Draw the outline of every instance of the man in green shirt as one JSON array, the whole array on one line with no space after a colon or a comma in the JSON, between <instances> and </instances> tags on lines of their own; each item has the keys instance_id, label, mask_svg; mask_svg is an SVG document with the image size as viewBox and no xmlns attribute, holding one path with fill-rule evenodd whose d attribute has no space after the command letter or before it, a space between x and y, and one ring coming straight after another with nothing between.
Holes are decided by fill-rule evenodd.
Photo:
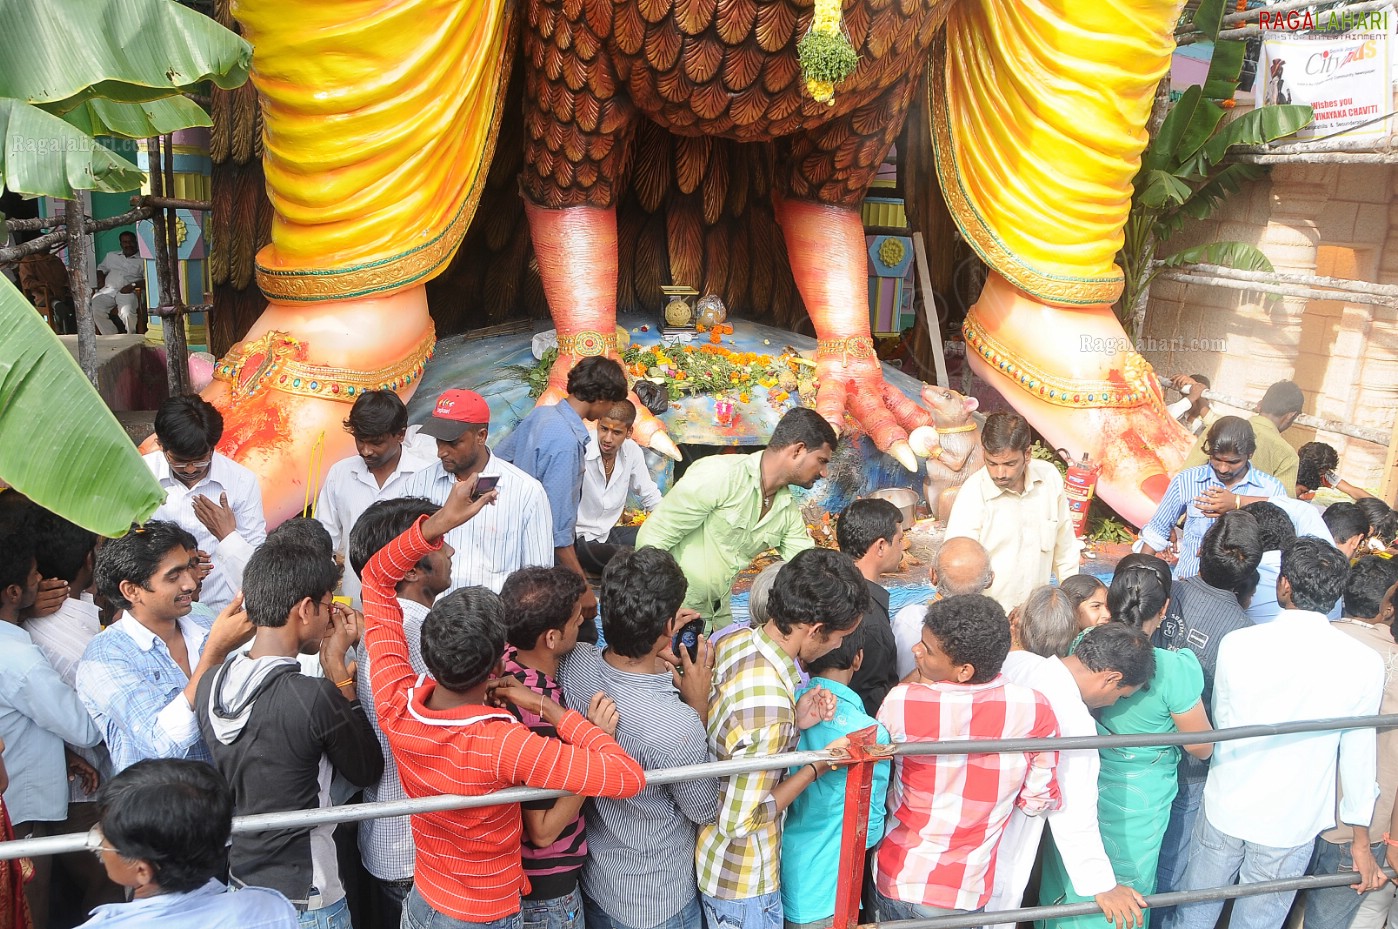
<instances>
[{"instance_id":1,"label":"man in green shirt","mask_svg":"<svg viewBox=\"0 0 1398 929\"><path fill-rule=\"evenodd\" d=\"M636 541L637 547L652 546L671 552L690 583L683 605L710 620L710 628L719 628L731 619L730 594L734 578L759 554L774 547L786 561L814 545L789 486L810 487L825 474L839 438L833 428L812 409L797 407L784 414L765 449L749 455L716 455L694 462L642 525Z\"/></svg>"},{"instance_id":2,"label":"man in green shirt","mask_svg":"<svg viewBox=\"0 0 1398 929\"><path fill-rule=\"evenodd\" d=\"M1291 497L1295 497L1299 458L1296 451L1281 434L1290 427L1301 413L1304 405L1304 397L1299 387L1288 379L1270 385L1259 404L1257 414L1250 418L1256 441L1256 450L1251 459L1252 466L1278 479ZM1193 448L1184 462L1183 469L1206 463L1207 457L1202 451L1202 438Z\"/></svg>"}]
</instances>

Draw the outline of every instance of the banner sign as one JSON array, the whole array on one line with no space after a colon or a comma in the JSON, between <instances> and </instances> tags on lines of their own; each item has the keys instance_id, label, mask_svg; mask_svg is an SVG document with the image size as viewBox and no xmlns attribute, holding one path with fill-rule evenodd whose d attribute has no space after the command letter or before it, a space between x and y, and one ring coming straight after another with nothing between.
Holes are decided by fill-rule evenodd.
<instances>
[{"instance_id":1,"label":"banner sign","mask_svg":"<svg viewBox=\"0 0 1398 929\"><path fill-rule=\"evenodd\" d=\"M1382 119L1392 108L1392 86L1389 31L1377 33L1361 33L1331 38L1313 33L1309 36L1282 36L1275 33L1265 33L1255 88L1262 104L1309 104L1315 111L1314 122L1295 136L1302 139L1341 135L1345 138L1381 137L1391 131L1387 121ZM1389 15L1381 19L1387 31Z\"/></svg>"}]
</instances>

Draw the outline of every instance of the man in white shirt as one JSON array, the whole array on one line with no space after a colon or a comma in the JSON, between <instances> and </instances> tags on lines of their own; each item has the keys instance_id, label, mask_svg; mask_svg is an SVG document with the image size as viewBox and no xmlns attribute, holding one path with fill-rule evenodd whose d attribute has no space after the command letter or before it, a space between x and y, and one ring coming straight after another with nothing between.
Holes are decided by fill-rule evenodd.
<instances>
[{"instance_id":1,"label":"man in white shirt","mask_svg":"<svg viewBox=\"0 0 1398 929\"><path fill-rule=\"evenodd\" d=\"M981 439L986 467L970 476L958 494L948 520L946 538L967 537L975 539L989 552L994 579L987 593L1007 611L1022 604L1032 590L1056 577L1059 582L1079 572L1079 545L1072 528L1063 479L1053 464L1030 457L1031 433L1027 422L1016 413L998 412L987 417Z\"/></svg>"},{"instance_id":2,"label":"man in white shirt","mask_svg":"<svg viewBox=\"0 0 1398 929\"><path fill-rule=\"evenodd\" d=\"M624 399L612 405L607 414L596 421L596 435L589 440L585 453L582 490L576 525L578 558L585 570L600 573L618 546L634 546L638 528L617 526L629 496L634 495L647 513L660 503L661 494L650 474L643 451L630 437L636 416L635 404Z\"/></svg>"},{"instance_id":3,"label":"man in white shirt","mask_svg":"<svg viewBox=\"0 0 1398 929\"><path fill-rule=\"evenodd\" d=\"M42 577L64 580L70 593L54 613L24 619L22 626L66 686L76 691L77 669L87 645L101 632L100 612L91 593L97 535L47 511L39 510L33 518L35 561ZM125 900L120 888L108 879L99 862L84 850L52 857L53 881L52 913L55 921L80 919L97 906ZM97 823L98 813L92 784L105 781L111 775L111 763L104 743L89 747L69 744L69 771L67 819L53 827L56 834L85 833Z\"/></svg>"},{"instance_id":4,"label":"man in white shirt","mask_svg":"<svg viewBox=\"0 0 1398 929\"><path fill-rule=\"evenodd\" d=\"M143 458L167 495L151 519L175 522L194 536L206 572L199 600L216 613L230 602L241 586L242 570L253 550L267 538L261 490L256 476L249 469L214 451L223 433L223 420L218 410L198 396L177 396L162 402L153 427L160 447Z\"/></svg>"},{"instance_id":5,"label":"man in white shirt","mask_svg":"<svg viewBox=\"0 0 1398 929\"><path fill-rule=\"evenodd\" d=\"M1196 823L1191 855L1178 889L1188 891L1233 884L1298 877L1306 871L1317 835L1335 824L1337 767L1342 790L1338 818L1353 828L1354 865L1366 878L1377 870L1369 850L1369 828L1377 794L1375 729L1360 728L1221 742L1216 748L1205 788L1203 810ZM1384 663L1379 654L1333 627L1324 615L1334 607L1346 580L1347 562L1343 554L1318 538L1302 537L1284 552L1276 591L1283 611L1270 623L1235 630L1224 637L1219 648L1213 695L1213 718L1217 728L1378 714L1384 687ZM1294 891L1238 898L1234 904L1231 929L1279 929L1288 914ZM1213 929L1223 904L1216 900L1178 906L1167 929Z\"/></svg>"},{"instance_id":6,"label":"man in white shirt","mask_svg":"<svg viewBox=\"0 0 1398 929\"><path fill-rule=\"evenodd\" d=\"M131 232L124 232L119 236L120 250L108 253L97 267L97 286L91 301L92 312L101 334L110 334L116 331L111 319L112 311L116 311L127 333L136 333L139 322L139 302L144 292L145 262L139 257L136 235ZM104 321L110 328L110 332L104 331Z\"/></svg>"},{"instance_id":7,"label":"man in white shirt","mask_svg":"<svg viewBox=\"0 0 1398 929\"><path fill-rule=\"evenodd\" d=\"M440 395L430 420L421 427L421 434L437 440L438 462L415 473L403 489L402 496L423 497L441 506L455 484L477 474L495 480L499 494L495 503L482 509L475 517L447 533L446 540L457 553L452 563L452 580L448 592L467 586L483 586L498 593L509 574L526 565L550 567L554 564L553 525L549 500L542 485L522 470L492 454L487 446L490 411L485 399L471 390L451 389Z\"/></svg>"},{"instance_id":8,"label":"man in white shirt","mask_svg":"<svg viewBox=\"0 0 1398 929\"><path fill-rule=\"evenodd\" d=\"M329 532L336 552L347 560L351 532L360 515L375 501L400 497L409 478L418 471L431 466L432 460L419 454L405 442L407 426L407 408L395 392L383 390L365 392L356 399L343 427L354 436L357 454L334 464L327 473L316 503L315 516ZM357 572L345 571L341 586L342 593L350 598L355 609L360 609L360 584Z\"/></svg>"},{"instance_id":9,"label":"man in white shirt","mask_svg":"<svg viewBox=\"0 0 1398 929\"><path fill-rule=\"evenodd\" d=\"M67 817L69 795L65 743L87 747L99 744L102 735L72 688L65 684L20 624L20 615L35 602L40 576L36 565L31 525L12 517L0 523L0 732L9 778L3 801L18 839L50 836ZM36 926L47 928L51 859L37 861L34 877L25 888Z\"/></svg>"},{"instance_id":10,"label":"man in white shirt","mask_svg":"<svg viewBox=\"0 0 1398 929\"><path fill-rule=\"evenodd\" d=\"M1076 894L1095 899L1110 922L1129 927L1142 924L1143 896L1117 881L1102 841L1098 819L1099 753L1093 749L1060 751L1057 774L1062 800L1061 808L1031 817L1018 807L1012 814L1001 842L994 878L994 891L985 908L987 913L1019 907L1039 851L1041 835L1046 822ZM1091 710L1112 705L1137 691L1152 676L1154 665L1153 649L1144 635L1120 622L1092 628L1068 658L1042 657L1023 650L1012 651L1001 670L1006 679L1043 694L1057 719L1061 738L1099 735ZM1008 923L991 929L1014 929Z\"/></svg>"}]
</instances>

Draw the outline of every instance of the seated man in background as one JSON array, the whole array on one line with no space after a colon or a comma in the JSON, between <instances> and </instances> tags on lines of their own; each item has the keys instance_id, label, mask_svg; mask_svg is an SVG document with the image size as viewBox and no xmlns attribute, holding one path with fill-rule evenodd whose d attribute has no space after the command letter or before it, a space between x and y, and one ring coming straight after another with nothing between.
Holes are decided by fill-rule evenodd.
<instances>
[{"instance_id":1,"label":"seated man in background","mask_svg":"<svg viewBox=\"0 0 1398 929\"><path fill-rule=\"evenodd\" d=\"M198 761L172 760L144 760L124 770L105 785L97 796L101 822L89 835L89 850L98 856L112 881L132 890L132 902L99 906L81 929L191 929L298 929L298 915L290 903L274 890L255 887L232 892L218 879L225 867L232 822L233 800L226 782L214 768Z\"/></svg>"},{"instance_id":2,"label":"seated man in background","mask_svg":"<svg viewBox=\"0 0 1398 929\"><path fill-rule=\"evenodd\" d=\"M635 496L648 514L661 501L661 494L649 472L643 450L630 437L637 413L635 405L627 398L615 403L597 420L596 435L589 439L583 467L582 497L578 509L576 528L578 558L585 570L600 574L619 546L634 546L639 528L617 525L629 496Z\"/></svg>"}]
</instances>

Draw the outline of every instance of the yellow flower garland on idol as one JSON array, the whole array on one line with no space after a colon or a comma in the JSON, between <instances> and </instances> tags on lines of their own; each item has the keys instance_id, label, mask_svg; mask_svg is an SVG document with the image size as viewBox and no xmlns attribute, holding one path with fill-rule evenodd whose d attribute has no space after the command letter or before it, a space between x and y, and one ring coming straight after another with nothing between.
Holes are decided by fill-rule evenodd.
<instances>
[{"instance_id":1,"label":"yellow flower garland on idol","mask_svg":"<svg viewBox=\"0 0 1398 929\"><path fill-rule=\"evenodd\" d=\"M842 27L842 0L816 0L810 29L797 45L798 57L808 92L814 100L833 106L835 86L849 76L858 64L858 55L844 33Z\"/></svg>"}]
</instances>

